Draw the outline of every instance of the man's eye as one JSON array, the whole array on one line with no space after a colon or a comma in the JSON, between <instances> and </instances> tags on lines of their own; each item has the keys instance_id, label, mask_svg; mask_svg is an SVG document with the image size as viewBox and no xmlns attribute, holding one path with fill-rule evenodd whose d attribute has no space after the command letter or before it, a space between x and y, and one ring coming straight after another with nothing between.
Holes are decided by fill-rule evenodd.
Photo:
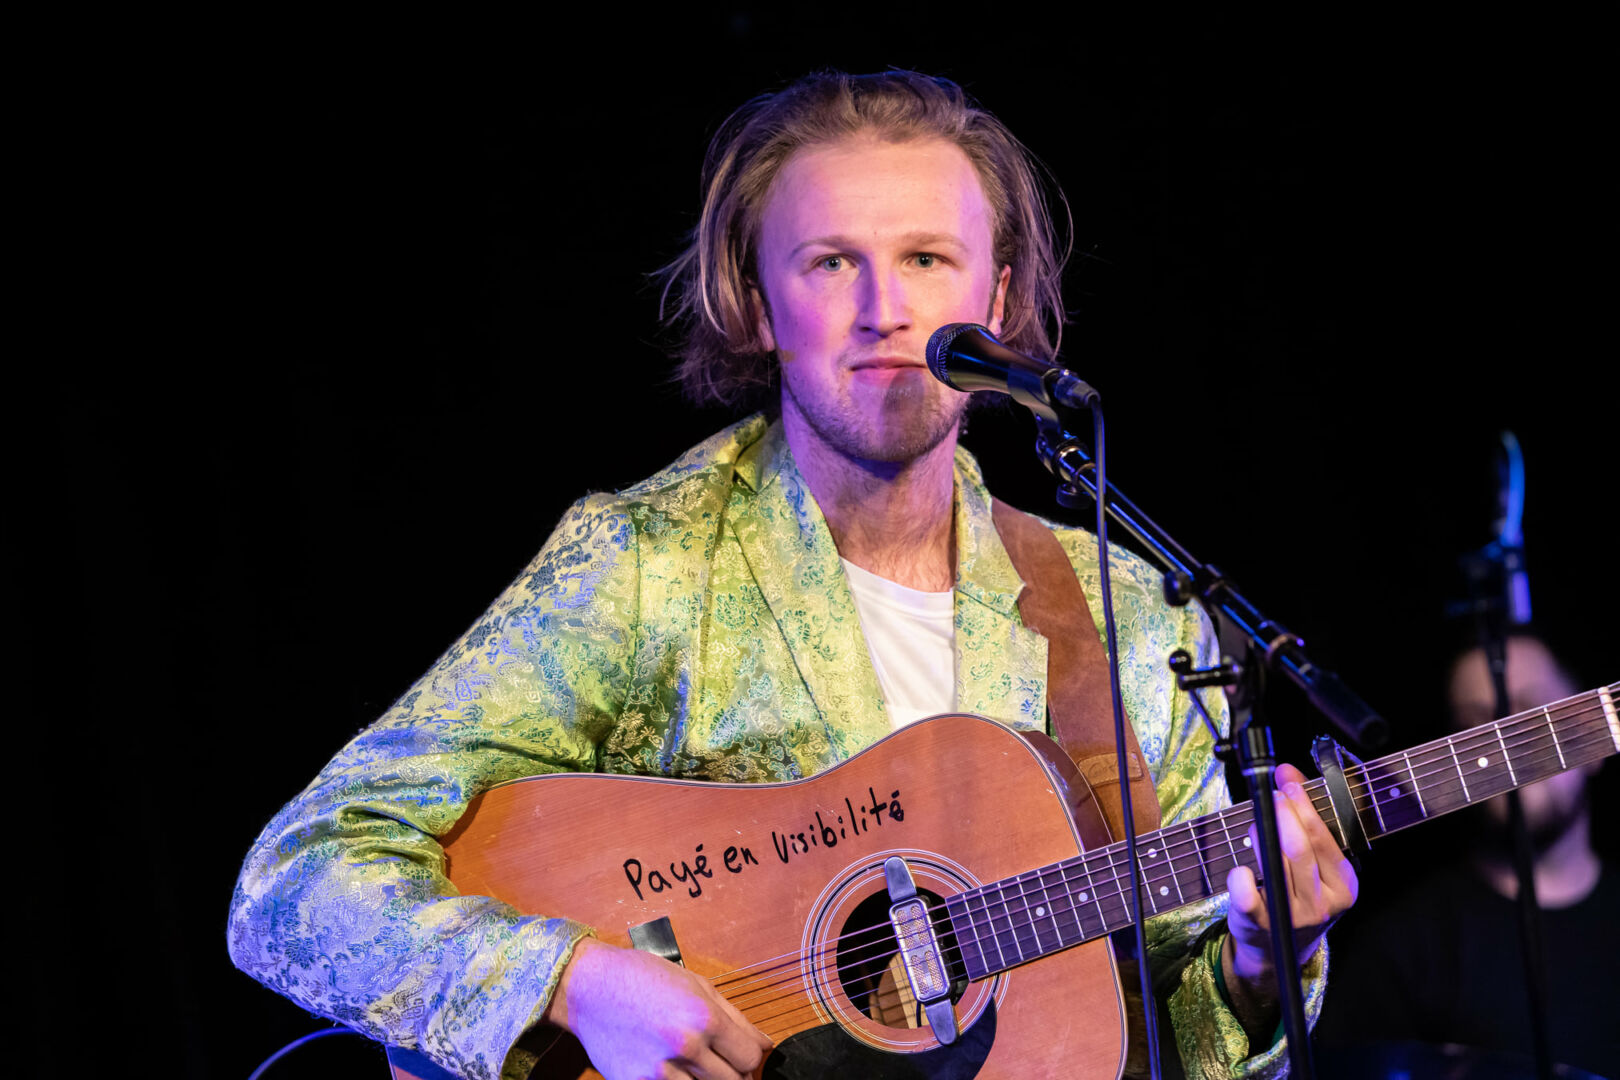
<instances>
[{"instance_id":1,"label":"man's eye","mask_svg":"<svg viewBox=\"0 0 1620 1080\"><path fill-rule=\"evenodd\" d=\"M927 253L921 253L916 256L917 265L921 268L933 268L937 263L937 256Z\"/></svg>"},{"instance_id":2,"label":"man's eye","mask_svg":"<svg viewBox=\"0 0 1620 1080\"><path fill-rule=\"evenodd\" d=\"M835 272L843 269L844 261L844 257L837 255L831 255L820 258L817 264L819 268L829 271Z\"/></svg>"}]
</instances>

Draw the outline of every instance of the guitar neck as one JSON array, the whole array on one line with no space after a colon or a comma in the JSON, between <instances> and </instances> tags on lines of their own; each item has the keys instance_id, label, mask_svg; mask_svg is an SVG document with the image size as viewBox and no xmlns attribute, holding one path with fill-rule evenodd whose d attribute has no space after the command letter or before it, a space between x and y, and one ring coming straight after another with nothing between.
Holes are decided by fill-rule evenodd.
<instances>
[{"instance_id":1,"label":"guitar neck","mask_svg":"<svg viewBox=\"0 0 1620 1080\"><path fill-rule=\"evenodd\" d=\"M1344 770L1354 812L1367 839L1372 840L1620 752L1619 683L1613 684ZM970 979L978 979L1129 926L1133 923L1126 844L1118 842L1064 861L954 895L945 904ZM1155 914L1224 893L1226 875L1239 864L1260 873L1258 856L1249 837L1253 806L1246 802L1203 817L1137 837L1144 912ZM1346 831L1323 780L1308 781L1304 788L1342 848Z\"/></svg>"}]
</instances>

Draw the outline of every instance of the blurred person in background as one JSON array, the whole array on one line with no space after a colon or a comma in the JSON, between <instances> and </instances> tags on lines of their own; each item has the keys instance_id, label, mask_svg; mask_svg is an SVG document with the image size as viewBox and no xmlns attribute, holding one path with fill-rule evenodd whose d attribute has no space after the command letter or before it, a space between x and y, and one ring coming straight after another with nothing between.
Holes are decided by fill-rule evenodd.
<instances>
[{"instance_id":1,"label":"blurred person in background","mask_svg":"<svg viewBox=\"0 0 1620 1080\"><path fill-rule=\"evenodd\" d=\"M1528 1056L1532 1045L1516 903L1518 891L1505 795L1473 810L1457 856L1416 877L1407 889L1347 922L1335 934L1334 988L1317 1034L1322 1045L1339 1047L1396 1042L1451 1044ZM1602 766L1597 764L1556 775L1521 790L1546 949L1549 1036L1554 1060L1609 1076L1620 1075L1620 1037L1613 1023L1615 967L1620 961L1620 874L1592 845L1590 783ZM1539 637L1520 633L1508 638L1506 675L1511 716L1577 694L1583 687ZM1497 720L1494 693L1483 650L1477 647L1460 654L1450 668L1447 693L1453 729L1460 730Z\"/></svg>"}]
</instances>

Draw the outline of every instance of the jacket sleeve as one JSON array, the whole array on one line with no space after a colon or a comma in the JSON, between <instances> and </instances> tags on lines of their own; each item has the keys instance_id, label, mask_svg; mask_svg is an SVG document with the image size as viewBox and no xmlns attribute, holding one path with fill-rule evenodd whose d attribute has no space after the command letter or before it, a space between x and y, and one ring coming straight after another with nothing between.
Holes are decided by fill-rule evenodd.
<instances>
[{"instance_id":1,"label":"jacket sleeve","mask_svg":"<svg viewBox=\"0 0 1620 1080\"><path fill-rule=\"evenodd\" d=\"M1224 1000L1217 984L1217 972L1229 902L1226 893L1148 921L1147 938L1159 994L1167 995L1173 1033L1188 1078L1258 1080L1286 1075L1288 1063L1286 1040L1279 1037L1270 1047L1251 1047L1242 1026ZM1232 805L1222 764L1214 755L1214 740L1186 694L1178 691L1166 669L1169 725L1155 782L1164 826L1188 821ZM1180 647L1192 654L1200 667L1219 661L1219 642L1203 609L1190 605L1182 610ZM1314 1026L1320 1014L1326 982L1327 952L1325 940L1301 970L1308 1023ZM1229 713L1224 693L1205 690L1201 699L1224 734L1229 728Z\"/></svg>"},{"instance_id":2,"label":"jacket sleeve","mask_svg":"<svg viewBox=\"0 0 1620 1080\"><path fill-rule=\"evenodd\" d=\"M232 959L240 969L306 1008L381 1040L422 1052L453 1073L474 1079L526 1074L533 1061L513 1045L544 1009L574 946L590 930L566 918L524 915L489 897L461 896L447 878L439 840L481 791L506 780L554 771L591 769L621 712L633 660L638 599L637 543L630 516L616 499L595 495L573 506L534 561L485 614L385 715L351 741L265 828L248 854L232 899L228 933Z\"/></svg>"},{"instance_id":3,"label":"jacket sleeve","mask_svg":"<svg viewBox=\"0 0 1620 1080\"><path fill-rule=\"evenodd\" d=\"M1204 667L1219 660L1219 643L1207 615L1195 605L1172 609L1162 598L1162 577L1147 561L1110 544L1110 562L1115 615L1119 625L1121 688L1131 720L1154 780L1163 827L1192 820L1231 805L1222 764L1214 755L1214 739L1187 695L1178 690L1166 660L1174 649L1184 648ZM1156 996L1167 1005L1171 1029L1187 1076L1199 1080L1268 1080L1287 1072L1287 1046L1281 1038L1269 1048L1251 1048L1242 1027L1219 993L1216 967L1225 931L1228 897L1225 893L1148 919L1145 931ZM1091 533L1076 529L1059 531L1089 598L1101 596L1096 539ZM1302 969L1307 1019L1313 1026L1320 1013L1327 971L1325 943ZM1224 694L1204 690L1202 699L1221 732L1229 730L1229 712ZM1092 613L1101 623L1101 604L1092 602ZM1134 960L1123 978L1134 981Z\"/></svg>"}]
</instances>

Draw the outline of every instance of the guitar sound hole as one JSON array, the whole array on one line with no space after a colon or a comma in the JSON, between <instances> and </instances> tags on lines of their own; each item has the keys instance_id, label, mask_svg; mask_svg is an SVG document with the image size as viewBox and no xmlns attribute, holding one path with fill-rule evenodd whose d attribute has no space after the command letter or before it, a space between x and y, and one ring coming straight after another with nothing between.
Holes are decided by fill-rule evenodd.
<instances>
[{"instance_id":1,"label":"guitar sound hole","mask_svg":"<svg viewBox=\"0 0 1620 1080\"><path fill-rule=\"evenodd\" d=\"M922 1026L921 1010L912 996L897 951L896 941L889 919L890 900L886 892L876 892L858 904L841 930L837 958L840 982L851 1003L868 1018L890 1027L911 1028ZM918 895L925 899L938 929L938 943L951 979L951 1001L956 1004L967 989L968 981L959 959L959 951L945 915L944 900L931 892L919 889Z\"/></svg>"}]
</instances>

